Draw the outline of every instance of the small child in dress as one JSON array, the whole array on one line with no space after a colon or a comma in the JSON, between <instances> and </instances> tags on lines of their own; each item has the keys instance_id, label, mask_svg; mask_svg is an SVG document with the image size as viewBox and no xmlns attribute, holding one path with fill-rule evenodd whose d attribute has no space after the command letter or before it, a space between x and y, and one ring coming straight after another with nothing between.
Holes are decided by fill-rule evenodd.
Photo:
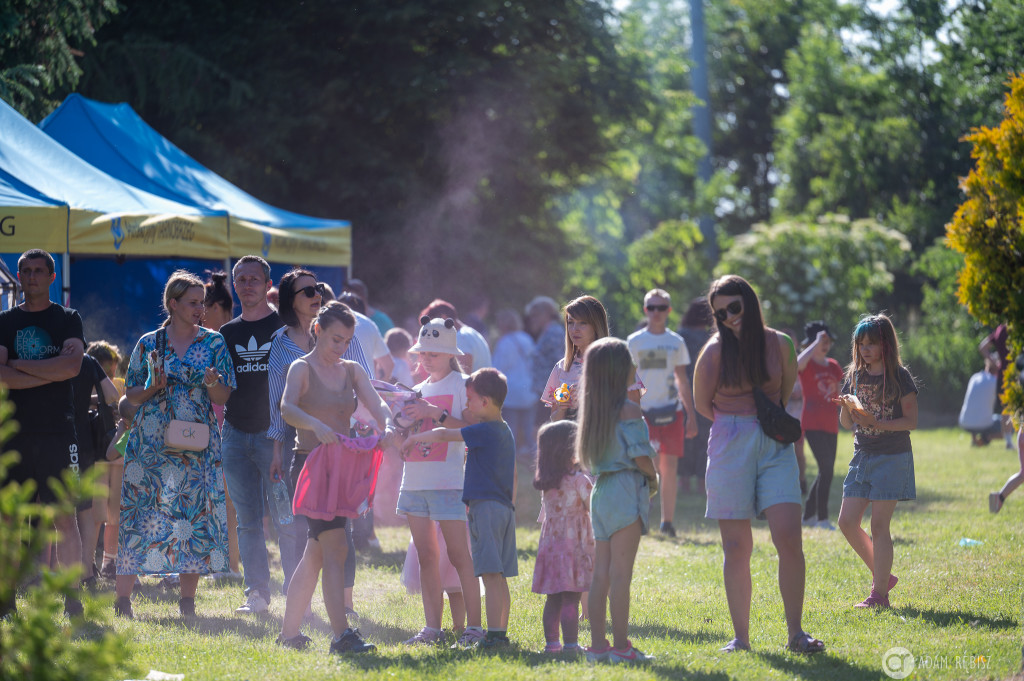
<instances>
[{"instance_id":1,"label":"small child in dress","mask_svg":"<svg viewBox=\"0 0 1024 681\"><path fill-rule=\"evenodd\" d=\"M510 596L507 579L518 575L515 532L516 464L514 439L508 425L501 419L501 409L507 393L507 381L503 374L494 368L484 368L474 372L465 382L466 400L463 415L473 424L457 429L437 428L410 436L402 447L406 451L422 443L451 442L465 442L467 453L462 501L467 504L474 574L483 580L486 595L487 635L474 643L477 648L504 648L510 645L507 633L510 605ZM465 646L471 642L459 640Z\"/></svg>"},{"instance_id":2,"label":"small child in dress","mask_svg":"<svg viewBox=\"0 0 1024 681\"><path fill-rule=\"evenodd\" d=\"M537 470L533 485L542 492L541 527L532 588L533 592L547 595L543 613L543 623L547 653L578 652L579 610L582 594L590 589L594 568L595 543L590 516L590 497L593 486L591 478L580 470L575 451L576 423L563 420L546 424L539 429ZM564 647L559 639L560 626Z\"/></svg>"},{"instance_id":3,"label":"small child in dress","mask_svg":"<svg viewBox=\"0 0 1024 681\"><path fill-rule=\"evenodd\" d=\"M609 337L594 341L586 351L580 388L579 426L576 447L577 456L597 479L591 497L591 515L596 544L594 573L589 598L592 645L587 651L588 662L645 663L653 658L636 649L627 637L630 585L635 558L642 532L648 526L649 500L657 492L658 482L653 460L655 455L639 403L627 398L627 390L636 379L636 370L626 341ZM610 599L614 647L606 639L606 607Z\"/></svg>"},{"instance_id":4,"label":"small child in dress","mask_svg":"<svg viewBox=\"0 0 1024 681\"><path fill-rule=\"evenodd\" d=\"M840 421L844 427L854 429L854 453L844 485L838 524L851 546L872 572L872 586L869 596L854 607L890 607L888 593L899 580L891 573L894 551L890 529L891 519L898 502L917 498L910 432L916 428L918 415L917 388L912 375L901 363L899 347L894 327L885 314L864 317L854 329L850 362L841 393L835 400L841 406ZM871 536L860 527L869 504L871 508Z\"/></svg>"},{"instance_id":5,"label":"small child in dress","mask_svg":"<svg viewBox=\"0 0 1024 681\"><path fill-rule=\"evenodd\" d=\"M384 339L394 364L391 378L394 383L400 383L406 386L414 385L412 370L412 364L409 358L409 349L412 345L413 340L411 336L406 330L396 326L386 332Z\"/></svg>"}]
</instances>

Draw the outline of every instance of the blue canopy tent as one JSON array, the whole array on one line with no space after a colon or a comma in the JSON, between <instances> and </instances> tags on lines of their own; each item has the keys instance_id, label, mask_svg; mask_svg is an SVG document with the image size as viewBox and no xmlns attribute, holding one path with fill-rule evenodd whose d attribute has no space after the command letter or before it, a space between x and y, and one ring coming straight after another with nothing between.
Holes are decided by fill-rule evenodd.
<instances>
[{"instance_id":1,"label":"blue canopy tent","mask_svg":"<svg viewBox=\"0 0 1024 681\"><path fill-rule=\"evenodd\" d=\"M140 329L152 328L155 314L135 315L132 310L159 308L159 288L145 290L147 308L130 308L125 305L137 283L123 277L77 281L75 300L71 300L70 254L80 254L186 258L192 270L216 266L229 256L226 212L183 204L122 183L68 151L5 103L0 101L0 254L13 271L20 253L31 248L43 248L56 256L58 277L51 297L82 310L88 341L102 336L133 343ZM93 302L78 299L78 291L102 289ZM96 327L109 319L110 326Z\"/></svg>"},{"instance_id":2,"label":"blue canopy tent","mask_svg":"<svg viewBox=\"0 0 1024 681\"><path fill-rule=\"evenodd\" d=\"M233 259L249 253L259 253L270 262L314 267L321 278L337 288L343 283L345 271L351 269L351 231L349 222L311 217L280 209L260 201L202 165L154 130L126 104L104 104L73 93L39 125L42 130L80 157L126 184L178 202L228 214L229 246Z\"/></svg>"}]
</instances>

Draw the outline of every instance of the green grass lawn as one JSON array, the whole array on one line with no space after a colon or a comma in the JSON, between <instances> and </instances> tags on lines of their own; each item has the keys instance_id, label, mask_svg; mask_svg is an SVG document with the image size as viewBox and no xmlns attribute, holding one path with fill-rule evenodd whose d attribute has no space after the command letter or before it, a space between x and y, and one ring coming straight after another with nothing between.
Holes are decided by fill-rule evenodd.
<instances>
[{"instance_id":1,"label":"green grass lawn","mask_svg":"<svg viewBox=\"0 0 1024 681\"><path fill-rule=\"evenodd\" d=\"M420 597L408 595L398 581L409 533L402 527L377 529L384 551L360 557L355 596L361 632L379 646L376 655L341 659L326 654L330 633L319 593L314 600L315 625L304 627L315 643L304 653L275 646L285 599L276 595L266 616L234 616L233 611L242 599L239 585L200 584L197 621L185 625L177 615L177 593L163 591L150 579L135 596L135 621L114 620L107 604L100 627L113 627L127 638L132 666L124 675L141 679L149 669L185 674L186 681L261 679L287 681L347 678L384 679L560 679L577 678L681 679L883 679L882 656L893 647L907 648L918 661L912 679L1008 678L1021 667L1021 559L1024 492L1012 497L998 516L987 511L987 492L998 488L1017 465L1016 455L997 442L983 449L970 449L968 435L954 429L914 432L918 500L899 504L892 524L896 545L894 572L901 578L888 612L861 611L850 607L868 594L870 575L839 532L804 528L807 575L804 628L827 644L826 653L807 658L784 650L786 631L776 580L777 559L765 523L754 522L752 652L729 655L717 652L732 636L721 572L722 552L715 524L703 519L703 497L681 494L676 519L679 539L643 538L632 586L631 638L639 649L658 656L652 665L630 669L588 665L584 660L544 656L541 617L543 597L529 591L538 537L536 518L540 499L522 470L518 538L520 577L513 579L510 635L516 647L498 654L407 647L400 643L423 625ZM841 433L830 516L835 521L852 446L850 433ZM964 536L984 543L971 547L958 546ZM808 449L808 478L816 472ZM589 632L584 626L580 642L589 643Z\"/></svg>"}]
</instances>

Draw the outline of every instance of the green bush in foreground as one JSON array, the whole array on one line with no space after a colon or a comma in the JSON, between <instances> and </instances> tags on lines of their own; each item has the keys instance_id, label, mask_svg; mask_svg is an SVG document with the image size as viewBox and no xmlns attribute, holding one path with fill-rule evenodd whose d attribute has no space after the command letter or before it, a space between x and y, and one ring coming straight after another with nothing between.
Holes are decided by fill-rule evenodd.
<instances>
[{"instance_id":1,"label":"green bush in foreground","mask_svg":"<svg viewBox=\"0 0 1024 681\"><path fill-rule=\"evenodd\" d=\"M122 637L111 631L102 629L85 620L68 620L62 615L64 596L75 589L79 577L77 569L54 572L44 569L38 584L28 589L17 612L10 612L0 624L0 681L107 681L118 676L115 672L124 666L125 649ZM36 495L35 485L9 482L0 489L0 604L13 604L18 586L31 578L37 569L37 558L54 539L53 522L58 513L74 513L74 504L70 501L90 489L90 485L68 474L63 481L59 504L45 507L31 502ZM14 408L5 400L6 390L0 385L0 446L9 439L18 425L10 419ZM0 481L6 480L8 471L17 460L17 453L0 454ZM101 605L85 597L86 615L93 622Z\"/></svg>"}]
</instances>

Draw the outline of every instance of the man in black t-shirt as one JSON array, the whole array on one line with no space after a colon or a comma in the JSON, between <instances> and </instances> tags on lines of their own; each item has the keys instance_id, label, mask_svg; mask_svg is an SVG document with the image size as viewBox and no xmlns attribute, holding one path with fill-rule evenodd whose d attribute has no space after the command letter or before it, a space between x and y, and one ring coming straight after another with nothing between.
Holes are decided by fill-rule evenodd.
<instances>
[{"instance_id":1,"label":"man in black t-shirt","mask_svg":"<svg viewBox=\"0 0 1024 681\"><path fill-rule=\"evenodd\" d=\"M237 512L239 553L244 569L246 602L237 609L236 613L259 613L267 610L270 600L269 563L263 529L264 501L273 481L269 473L274 441L266 436L270 424L269 407L268 360L273 333L283 325L278 315L267 303L267 292L271 285L269 264L259 256L245 255L235 265L232 273L235 290L242 305L242 314L221 327L220 332L224 337L233 361L237 385L226 405L222 444L222 464L229 494ZM292 526L279 527L279 535L286 535Z\"/></svg>"},{"instance_id":2,"label":"man in black t-shirt","mask_svg":"<svg viewBox=\"0 0 1024 681\"><path fill-rule=\"evenodd\" d=\"M8 473L8 478L19 482L34 481L37 487L37 500L42 503L51 503L56 500L49 484L50 477L59 479L68 468L78 474L80 464L74 420L74 407L71 381L80 371L84 348L82 320L77 311L63 307L49 300L49 287L55 280L55 264L51 255L44 250L34 249L24 253L18 260L18 280L24 292L24 301L18 306L0 313L0 381L9 389L20 431L4 447L19 452L22 458ZM57 550L58 563L64 567L82 563L83 552L75 515L56 518L55 525L59 535ZM71 615L81 614L81 605L75 598L67 598L65 610Z\"/></svg>"}]
</instances>

